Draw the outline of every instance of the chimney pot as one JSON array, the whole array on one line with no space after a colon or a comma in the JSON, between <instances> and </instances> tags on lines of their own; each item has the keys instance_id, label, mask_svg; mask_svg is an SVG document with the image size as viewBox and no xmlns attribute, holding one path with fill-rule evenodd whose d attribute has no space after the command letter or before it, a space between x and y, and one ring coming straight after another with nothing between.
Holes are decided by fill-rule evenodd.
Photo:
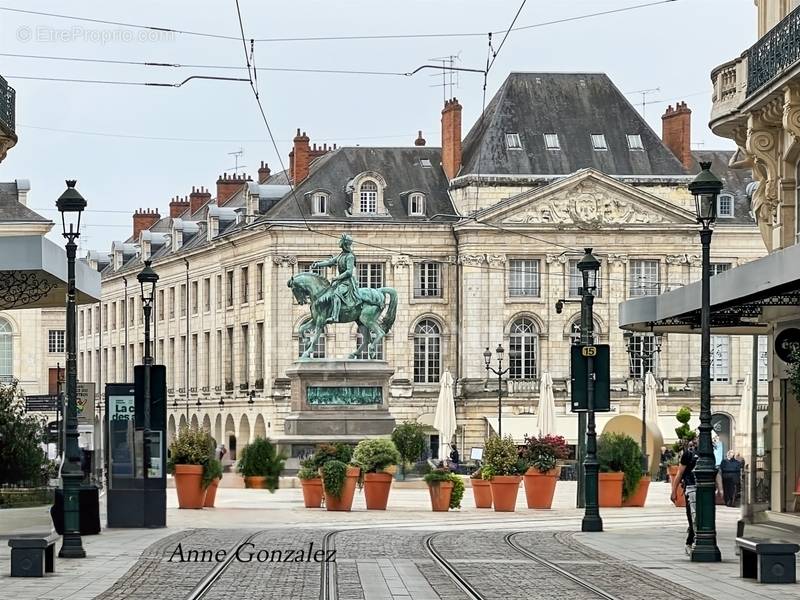
<instances>
[{"instance_id":1,"label":"chimney pot","mask_svg":"<svg viewBox=\"0 0 800 600\"><path fill-rule=\"evenodd\" d=\"M160 216L157 211L149 209L143 209L139 208L133 215L133 238L138 240L140 232L148 229L160 220Z\"/></svg>"},{"instance_id":2,"label":"chimney pot","mask_svg":"<svg viewBox=\"0 0 800 600\"><path fill-rule=\"evenodd\" d=\"M462 153L461 124L462 108L455 97L451 100L445 102L445 106L442 111L441 122L442 148L441 146L442 158L442 165L445 173L448 179L453 179L458 173L461 167Z\"/></svg>"},{"instance_id":3,"label":"chimney pot","mask_svg":"<svg viewBox=\"0 0 800 600\"><path fill-rule=\"evenodd\" d=\"M674 109L670 104L662 118L662 139L665 144L681 162L687 170L692 167L691 141L691 110L684 101L677 102Z\"/></svg>"},{"instance_id":4,"label":"chimney pot","mask_svg":"<svg viewBox=\"0 0 800 600\"><path fill-rule=\"evenodd\" d=\"M414 143L416 147L417 146L425 146L427 141L423 138L421 129L418 132L418 136Z\"/></svg>"}]
</instances>

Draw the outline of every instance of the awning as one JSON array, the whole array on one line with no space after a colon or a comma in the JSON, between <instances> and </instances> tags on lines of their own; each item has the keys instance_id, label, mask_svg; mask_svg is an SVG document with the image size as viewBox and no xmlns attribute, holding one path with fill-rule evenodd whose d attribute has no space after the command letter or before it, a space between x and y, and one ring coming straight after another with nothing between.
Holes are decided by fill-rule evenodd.
<instances>
[{"instance_id":1,"label":"awning","mask_svg":"<svg viewBox=\"0 0 800 600\"><path fill-rule=\"evenodd\" d=\"M67 262L65 249L44 237L36 235L25 236L0 236L0 310L28 308L44 308L65 307L67 290ZM76 300L78 304L96 303L100 300L101 282L100 273L92 269L82 261L76 261Z\"/></svg>"},{"instance_id":2,"label":"awning","mask_svg":"<svg viewBox=\"0 0 800 600\"><path fill-rule=\"evenodd\" d=\"M758 335L765 332L767 325L759 322L762 309L769 306L800 306L800 245L794 245L712 277L710 287L712 332L722 334ZM619 327L626 330L646 332L700 333L701 282L697 281L660 295L633 299L619 304Z\"/></svg>"}]
</instances>

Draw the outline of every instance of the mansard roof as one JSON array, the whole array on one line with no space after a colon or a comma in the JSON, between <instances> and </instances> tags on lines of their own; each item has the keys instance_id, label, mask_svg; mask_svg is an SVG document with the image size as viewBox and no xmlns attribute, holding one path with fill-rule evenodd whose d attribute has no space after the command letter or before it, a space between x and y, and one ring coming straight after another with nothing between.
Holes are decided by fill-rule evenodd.
<instances>
[{"instance_id":1,"label":"mansard roof","mask_svg":"<svg viewBox=\"0 0 800 600\"><path fill-rule=\"evenodd\" d=\"M592 168L610 175L657 176L674 176L687 174L682 165L605 73L526 73L516 72L509 75L487 107L483 119L479 118L464 140L462 167L459 175L478 174L517 175L567 175L585 168ZM604 134L607 150L593 150L591 134ZM519 134L521 149L507 149L506 136L509 132ZM557 134L560 150L550 150L545 147L545 134ZM628 134L641 136L643 150L630 150L627 138Z\"/></svg>"},{"instance_id":2,"label":"mansard roof","mask_svg":"<svg viewBox=\"0 0 800 600\"><path fill-rule=\"evenodd\" d=\"M349 216L352 190L347 187L354 177L366 172L378 173L386 182L383 192L384 206L393 220L425 222L434 215L457 215L448 195L448 182L441 166L441 150L437 147L407 147L343 147L319 157L312 163L310 175L280 200L265 215L264 220L298 220L304 217L309 220L352 219L367 219L386 220L385 216ZM409 217L407 195L412 192L422 192L425 196L425 216ZM329 194L328 215L312 215L312 194L321 190ZM430 167L422 166L421 160L429 161Z\"/></svg>"},{"instance_id":3,"label":"mansard roof","mask_svg":"<svg viewBox=\"0 0 800 600\"><path fill-rule=\"evenodd\" d=\"M19 202L18 187L17 182L0 182L0 221L27 222L36 222L47 223L51 221Z\"/></svg>"}]
</instances>

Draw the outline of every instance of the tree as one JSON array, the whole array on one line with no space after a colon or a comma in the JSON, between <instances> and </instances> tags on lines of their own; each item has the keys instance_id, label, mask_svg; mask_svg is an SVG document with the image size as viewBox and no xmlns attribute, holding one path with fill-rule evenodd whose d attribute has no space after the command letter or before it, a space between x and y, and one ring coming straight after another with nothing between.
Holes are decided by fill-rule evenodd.
<instances>
[{"instance_id":1,"label":"tree","mask_svg":"<svg viewBox=\"0 0 800 600\"><path fill-rule=\"evenodd\" d=\"M45 441L45 424L43 419L26 413L21 391L16 380L8 384L0 384L0 484L27 482L32 482L38 485L42 481L43 468L46 463L46 456L40 445Z\"/></svg>"},{"instance_id":2,"label":"tree","mask_svg":"<svg viewBox=\"0 0 800 600\"><path fill-rule=\"evenodd\" d=\"M416 462L425 449L425 434L422 425L412 422L406 422L397 426L391 434L391 438L400 454L401 458L401 472L404 479L406 464Z\"/></svg>"}]
</instances>

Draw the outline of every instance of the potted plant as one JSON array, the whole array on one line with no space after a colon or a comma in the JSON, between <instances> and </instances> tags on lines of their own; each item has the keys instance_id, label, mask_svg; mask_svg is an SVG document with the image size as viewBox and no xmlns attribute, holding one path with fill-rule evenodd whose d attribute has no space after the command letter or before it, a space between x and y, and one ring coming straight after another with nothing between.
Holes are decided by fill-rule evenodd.
<instances>
[{"instance_id":1,"label":"potted plant","mask_svg":"<svg viewBox=\"0 0 800 600\"><path fill-rule=\"evenodd\" d=\"M639 483L642 473L642 454L638 443L631 437L623 434L613 433L604 433L599 437L597 456L600 472L598 478L598 495L600 507L621 507L624 500L633 495Z\"/></svg>"},{"instance_id":2,"label":"potted plant","mask_svg":"<svg viewBox=\"0 0 800 600\"><path fill-rule=\"evenodd\" d=\"M209 464L212 459L213 441L208 432L200 429L183 427L170 446L170 458L168 462L169 472L173 474L179 503L179 508L196 509L202 508L207 487L211 480L203 475L209 470Z\"/></svg>"},{"instance_id":3,"label":"potted plant","mask_svg":"<svg viewBox=\"0 0 800 600\"><path fill-rule=\"evenodd\" d=\"M346 444L336 443L334 444L323 444L318 447L312 460L313 466L317 468L321 476L326 509L330 511L350 511L356 487L361 470L356 466L349 464L352 457L352 448Z\"/></svg>"},{"instance_id":4,"label":"potted plant","mask_svg":"<svg viewBox=\"0 0 800 600\"><path fill-rule=\"evenodd\" d=\"M561 471L558 461L569 457L569 451L566 441L562 436L552 435L532 437L525 437L526 445L522 453L529 466L523 478L528 509L547 509L551 508L557 481L560 477Z\"/></svg>"},{"instance_id":5,"label":"potted plant","mask_svg":"<svg viewBox=\"0 0 800 600\"><path fill-rule=\"evenodd\" d=\"M399 479L404 480L407 464L416 462L425 448L425 433L422 425L414 422L405 422L395 427L391 435L391 438L395 445L401 457L400 466L400 475Z\"/></svg>"},{"instance_id":6,"label":"potted plant","mask_svg":"<svg viewBox=\"0 0 800 600\"><path fill-rule=\"evenodd\" d=\"M385 470L396 465L402 460L400 454L392 441L388 439L374 438L360 441L353 452L353 463L358 466L362 477L367 510L386 510L392 482L392 474Z\"/></svg>"},{"instance_id":7,"label":"potted plant","mask_svg":"<svg viewBox=\"0 0 800 600\"><path fill-rule=\"evenodd\" d=\"M277 448L269 439L257 437L241 451L237 467L238 472L245 478L245 486L249 488L268 489L273 492L278 488L280 475L284 468L287 457L284 451L278 452Z\"/></svg>"},{"instance_id":8,"label":"potted plant","mask_svg":"<svg viewBox=\"0 0 800 600\"><path fill-rule=\"evenodd\" d=\"M432 510L438 512L445 512L453 508L460 508L465 486L462 478L446 469L442 468L438 468L432 470L423 477L428 486L429 492L431 500Z\"/></svg>"},{"instance_id":9,"label":"potted plant","mask_svg":"<svg viewBox=\"0 0 800 600\"><path fill-rule=\"evenodd\" d=\"M323 501L322 480L319 474L319 470L315 467L312 456L301 461L298 473L298 479L300 480L304 501L305 508L320 508Z\"/></svg>"},{"instance_id":10,"label":"potted plant","mask_svg":"<svg viewBox=\"0 0 800 600\"><path fill-rule=\"evenodd\" d=\"M208 466L203 475L203 484L206 488L206 492L203 507L212 508L215 506L215 501L218 485L222 477L223 473L222 463L217 459L212 457L209 461Z\"/></svg>"},{"instance_id":11,"label":"potted plant","mask_svg":"<svg viewBox=\"0 0 800 600\"><path fill-rule=\"evenodd\" d=\"M476 508L492 508L492 501L491 482L483 478L482 468L480 468L471 473L470 481L473 493L473 496Z\"/></svg>"},{"instance_id":12,"label":"potted plant","mask_svg":"<svg viewBox=\"0 0 800 600\"><path fill-rule=\"evenodd\" d=\"M668 472L670 484L677 475L681 454L689 442L695 439L696 433L690 428L688 424L691 418L691 411L689 407L685 406L676 411L676 420L681 424L674 430L678 439L673 445L673 451L674 455L668 464ZM685 507L685 498L683 494L678 494L675 504L678 507Z\"/></svg>"},{"instance_id":13,"label":"potted plant","mask_svg":"<svg viewBox=\"0 0 800 600\"><path fill-rule=\"evenodd\" d=\"M487 440L484 450L484 458L483 477L490 481L494 508L498 512L514 512L521 478L520 474L522 466L517 448L511 436L501 437L494 435Z\"/></svg>"}]
</instances>

